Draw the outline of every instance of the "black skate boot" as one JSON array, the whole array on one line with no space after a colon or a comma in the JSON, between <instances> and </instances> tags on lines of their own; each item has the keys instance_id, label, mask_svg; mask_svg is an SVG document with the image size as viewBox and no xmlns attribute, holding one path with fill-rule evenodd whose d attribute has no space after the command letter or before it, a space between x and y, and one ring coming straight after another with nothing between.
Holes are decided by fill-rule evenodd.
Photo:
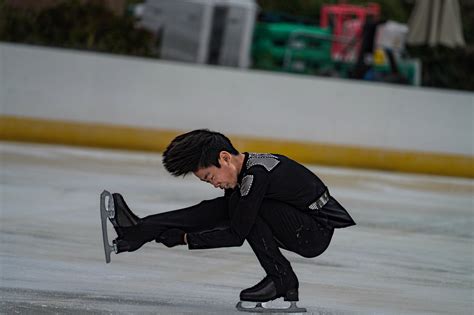
<instances>
[{"instance_id":1,"label":"black skate boot","mask_svg":"<svg viewBox=\"0 0 474 315\"><path fill-rule=\"evenodd\" d=\"M240 300L243 301L262 302L266 302L272 300L277 297L277 293L276 288L273 281L268 275L265 278L255 285L240 292Z\"/></svg>"},{"instance_id":2,"label":"black skate boot","mask_svg":"<svg viewBox=\"0 0 474 315\"><path fill-rule=\"evenodd\" d=\"M100 197L100 207L101 221L103 237L103 241L106 263L110 263L110 255L113 250L116 253L122 252L127 250L125 246L129 246L119 240L123 236L123 228L127 228L135 226L141 221L129 208L120 194L112 194L104 189ZM118 235L118 238L111 244L109 243L106 220L109 219Z\"/></svg>"},{"instance_id":3,"label":"black skate boot","mask_svg":"<svg viewBox=\"0 0 474 315\"><path fill-rule=\"evenodd\" d=\"M122 228L130 227L135 226L140 222L140 218L135 215L129 208L124 199L122 195L118 193L112 193L114 208L114 215L109 217L110 222L112 223L116 231L119 238L123 237L123 232Z\"/></svg>"},{"instance_id":4,"label":"black skate boot","mask_svg":"<svg viewBox=\"0 0 474 315\"><path fill-rule=\"evenodd\" d=\"M297 307L296 302L299 300L298 295L298 281L296 275L286 288L277 288L277 286L270 276L266 276L265 278L253 287L241 291L240 296L241 301L236 306L239 311L254 312L273 312L296 313L306 312L306 309ZM283 297L285 301L288 301L292 304L287 308L267 308L262 305L262 303L274 300L281 297ZM257 302L256 307L243 307L242 303L243 301L250 302Z\"/></svg>"}]
</instances>

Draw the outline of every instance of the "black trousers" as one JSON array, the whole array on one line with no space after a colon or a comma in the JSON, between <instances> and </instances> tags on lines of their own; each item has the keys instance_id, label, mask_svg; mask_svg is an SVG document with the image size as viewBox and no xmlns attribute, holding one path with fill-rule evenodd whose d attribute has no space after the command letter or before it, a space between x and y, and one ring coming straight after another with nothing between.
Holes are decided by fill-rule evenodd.
<instances>
[{"instance_id":1,"label":"black trousers","mask_svg":"<svg viewBox=\"0 0 474 315\"><path fill-rule=\"evenodd\" d=\"M334 230L321 225L311 214L297 209L290 205L276 200L264 199L253 227L246 239L250 245L264 270L275 282L278 290L283 292L287 289L298 287L298 281L289 262L281 253L280 248L294 252L304 257L315 257L323 253L329 246ZM172 228L178 228L188 233L210 230L222 227L228 227L230 223L229 210L230 197L220 197L212 200L208 200L187 208L151 215L143 218L137 226L124 229L124 235L122 239L127 241L130 245L129 251L135 251L147 242L155 240L166 230Z\"/></svg>"}]
</instances>

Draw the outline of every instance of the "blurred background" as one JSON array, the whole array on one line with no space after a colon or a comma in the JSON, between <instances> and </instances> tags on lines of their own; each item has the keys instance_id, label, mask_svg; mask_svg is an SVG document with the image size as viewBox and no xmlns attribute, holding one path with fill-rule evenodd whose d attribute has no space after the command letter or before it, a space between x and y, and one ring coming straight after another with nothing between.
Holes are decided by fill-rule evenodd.
<instances>
[{"instance_id":1,"label":"blurred background","mask_svg":"<svg viewBox=\"0 0 474 315\"><path fill-rule=\"evenodd\" d=\"M300 278L300 304L314 314L472 314L474 267L473 236L474 212L474 0L335 1L303 0L0 0L0 314L233 314L239 291L261 280L263 274L248 244L238 248L188 252L184 247L169 249L155 243L146 244L140 251L112 256L112 263L105 265L99 215L99 195L104 189L121 193L139 217L189 206L221 194L193 177L172 178L161 165L161 153L177 134L203 127L226 133L239 151L282 153L303 163L327 184L332 195L346 207L358 225L335 233L331 246L322 256L310 260L285 251Z\"/></svg>"},{"instance_id":2,"label":"blurred background","mask_svg":"<svg viewBox=\"0 0 474 315\"><path fill-rule=\"evenodd\" d=\"M470 72L473 68L474 19L474 2L469 0L451 1L417 1L413 0L393 1L334 1L314 0L280 1L276 0L220 1L155 1L121 0L112 1L4 0L1 8L0 41L67 48L222 66L354 79L464 90L474 90L474 80Z\"/></svg>"},{"instance_id":3,"label":"blurred background","mask_svg":"<svg viewBox=\"0 0 474 315\"><path fill-rule=\"evenodd\" d=\"M4 0L0 2L0 31L3 139L157 151L162 151L171 137L184 130L207 127L231 134L243 150L280 151L308 163L472 177L472 142L474 6L472 1L446 1L442 0L368 1L173 0L61 1Z\"/></svg>"}]
</instances>

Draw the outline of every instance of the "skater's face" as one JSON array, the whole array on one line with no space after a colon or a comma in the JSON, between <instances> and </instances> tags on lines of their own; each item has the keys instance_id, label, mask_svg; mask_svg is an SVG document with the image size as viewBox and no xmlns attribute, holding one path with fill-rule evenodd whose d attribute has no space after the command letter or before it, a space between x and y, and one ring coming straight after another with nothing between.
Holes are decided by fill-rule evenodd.
<instances>
[{"instance_id":1,"label":"skater's face","mask_svg":"<svg viewBox=\"0 0 474 315\"><path fill-rule=\"evenodd\" d=\"M236 187L238 182L238 176L240 169L235 156L225 151L221 151L218 160L221 167L211 166L206 168L202 168L195 172L194 173L200 180L212 184L215 188L226 189L232 189Z\"/></svg>"}]
</instances>

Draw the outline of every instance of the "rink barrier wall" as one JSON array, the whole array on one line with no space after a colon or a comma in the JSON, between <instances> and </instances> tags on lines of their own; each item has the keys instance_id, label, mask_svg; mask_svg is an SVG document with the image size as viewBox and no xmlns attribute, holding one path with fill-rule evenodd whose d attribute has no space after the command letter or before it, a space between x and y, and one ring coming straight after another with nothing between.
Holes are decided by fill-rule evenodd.
<instances>
[{"instance_id":1,"label":"rink barrier wall","mask_svg":"<svg viewBox=\"0 0 474 315\"><path fill-rule=\"evenodd\" d=\"M345 146L377 148L400 151L433 152L474 156L473 128L474 96L473 92L424 88L332 78L192 64L81 51L4 43L0 43L0 115L7 115L52 120L130 126L138 128L160 128L164 130L187 130L207 128L228 134L315 143L325 143Z\"/></svg>"},{"instance_id":2,"label":"rink barrier wall","mask_svg":"<svg viewBox=\"0 0 474 315\"><path fill-rule=\"evenodd\" d=\"M328 144L303 141L295 141L234 135L228 135L235 146L241 151L258 152L271 152L285 154L302 163L373 169L428 174L474 178L474 158L470 156L451 154L423 152ZM46 143L103 148L136 150L143 151L162 152L173 138L184 131L177 130L146 128L115 125L42 119L5 115L0 115L0 140L9 141Z\"/></svg>"}]
</instances>

